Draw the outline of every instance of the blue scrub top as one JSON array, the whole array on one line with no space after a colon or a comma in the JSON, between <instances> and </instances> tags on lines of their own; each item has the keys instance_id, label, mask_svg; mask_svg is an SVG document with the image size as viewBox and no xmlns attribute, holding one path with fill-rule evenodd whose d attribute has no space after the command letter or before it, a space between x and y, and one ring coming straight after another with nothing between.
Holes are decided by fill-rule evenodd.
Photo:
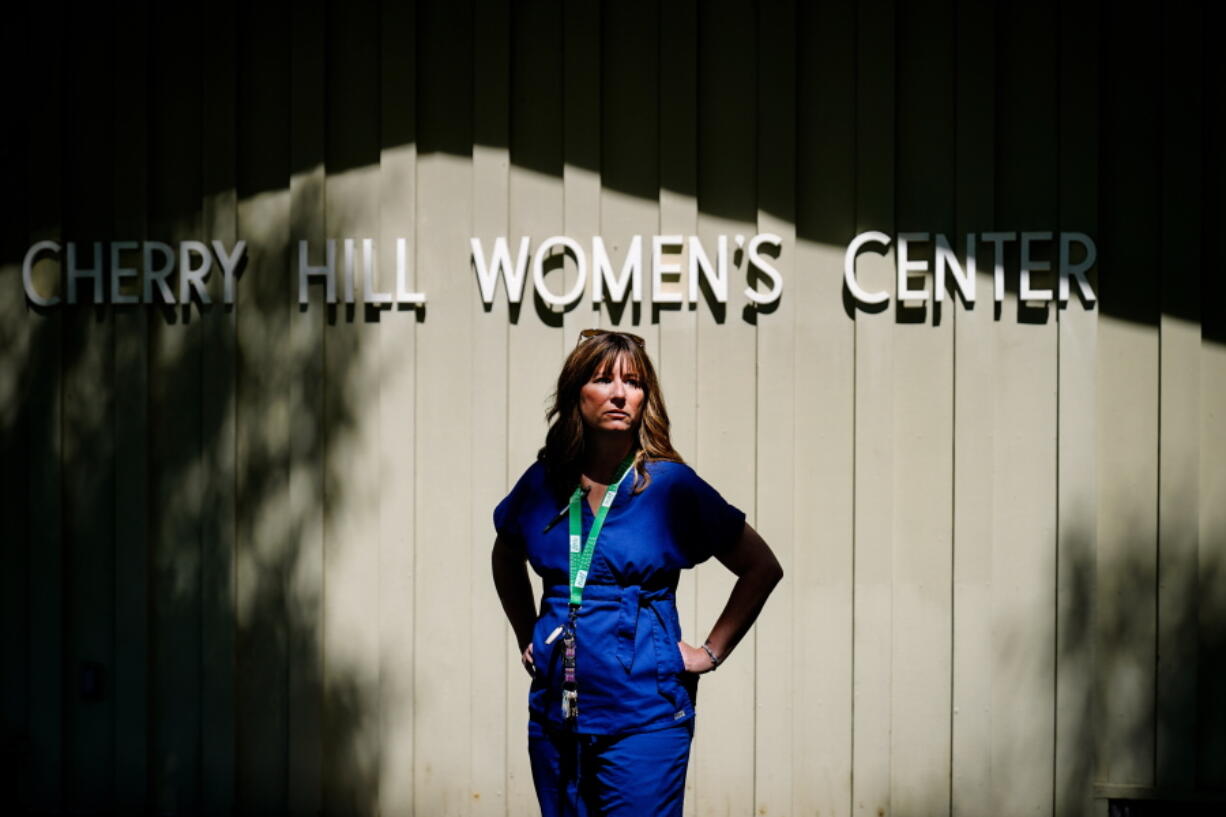
<instances>
[{"instance_id":1,"label":"blue scrub top","mask_svg":"<svg viewBox=\"0 0 1226 817\"><path fill-rule=\"evenodd\" d=\"M635 495L629 476L609 510L596 548L576 623L576 675L579 692L576 730L583 734L611 735L654 730L689 720L694 716L693 698L683 681L684 668L677 642L682 640L674 596L680 570L694 566L734 545L743 530L745 514L728 503L687 465L671 462L648 462L649 486ZM494 511L494 525L504 542L522 551L543 582L544 591L533 636L533 654L537 670L529 696L530 717L534 722L553 729L566 728L561 712L562 638L544 642L568 617L569 583L568 525L565 516L547 532L543 530L565 506L547 487L543 463L533 463ZM594 516L583 501L583 537L585 542Z\"/></svg>"}]
</instances>

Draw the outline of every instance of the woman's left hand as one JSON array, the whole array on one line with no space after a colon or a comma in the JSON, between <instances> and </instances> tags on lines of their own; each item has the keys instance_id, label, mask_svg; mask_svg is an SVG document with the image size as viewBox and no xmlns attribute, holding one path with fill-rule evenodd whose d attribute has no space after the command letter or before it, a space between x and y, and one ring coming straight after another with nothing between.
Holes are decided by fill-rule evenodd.
<instances>
[{"instance_id":1,"label":"woman's left hand","mask_svg":"<svg viewBox=\"0 0 1226 817\"><path fill-rule=\"evenodd\" d=\"M702 674L710 671L715 668L708 654L702 648L692 646L683 641L679 641L678 647L681 654L685 671L696 674Z\"/></svg>"}]
</instances>

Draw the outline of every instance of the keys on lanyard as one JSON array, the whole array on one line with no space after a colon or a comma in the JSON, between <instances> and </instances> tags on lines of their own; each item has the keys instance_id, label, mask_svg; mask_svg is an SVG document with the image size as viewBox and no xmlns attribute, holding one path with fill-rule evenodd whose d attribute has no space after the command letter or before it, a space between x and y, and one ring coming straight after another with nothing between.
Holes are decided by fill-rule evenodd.
<instances>
[{"instance_id":1,"label":"keys on lanyard","mask_svg":"<svg viewBox=\"0 0 1226 817\"><path fill-rule=\"evenodd\" d=\"M564 673L561 704L563 718L567 720L576 718L578 714L578 694L576 674L576 656L575 621L578 607L571 604L569 622L563 632L563 669Z\"/></svg>"}]
</instances>

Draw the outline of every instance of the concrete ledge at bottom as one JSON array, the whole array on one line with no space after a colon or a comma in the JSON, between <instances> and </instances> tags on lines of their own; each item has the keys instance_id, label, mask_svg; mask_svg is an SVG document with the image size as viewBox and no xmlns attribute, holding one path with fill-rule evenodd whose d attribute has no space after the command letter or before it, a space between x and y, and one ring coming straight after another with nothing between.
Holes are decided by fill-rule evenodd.
<instances>
[{"instance_id":1,"label":"concrete ledge at bottom","mask_svg":"<svg viewBox=\"0 0 1226 817\"><path fill-rule=\"evenodd\" d=\"M1094 805L1093 814L1097 817L1219 817L1226 812L1226 792L1168 789L1116 784L1096 784L1094 788Z\"/></svg>"}]
</instances>

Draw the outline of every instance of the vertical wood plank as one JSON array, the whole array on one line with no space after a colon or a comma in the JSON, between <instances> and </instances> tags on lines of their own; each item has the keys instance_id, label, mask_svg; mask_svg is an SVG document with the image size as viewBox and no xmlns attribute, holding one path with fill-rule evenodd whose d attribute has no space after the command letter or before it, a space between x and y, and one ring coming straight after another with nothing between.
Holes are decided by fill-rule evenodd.
<instances>
[{"instance_id":1,"label":"vertical wood plank","mask_svg":"<svg viewBox=\"0 0 1226 817\"><path fill-rule=\"evenodd\" d=\"M200 615L200 539L199 508L200 398L199 314L192 305L161 304L154 308L150 346L150 471L153 508L151 563L152 596L151 639L152 799L158 810L174 814L196 809L199 797ZM182 23L168 9L154 15L150 29L163 47L157 52L162 68L153 79L154 119L150 137L150 232L177 251L177 243L199 233L199 99L182 87L199 88L198 76L193 82L193 65L179 49L171 48L166 35ZM178 272L168 279L177 301Z\"/></svg>"},{"instance_id":2,"label":"vertical wood plank","mask_svg":"<svg viewBox=\"0 0 1226 817\"><path fill-rule=\"evenodd\" d=\"M521 237L528 236L532 254L543 239L561 232L563 225L563 95L561 51L537 47L539 42L558 42L562 35L561 3L536 1L514 4L509 13L509 154L507 233L509 244L517 250ZM509 378L506 389L508 486L534 461L547 429L543 416L556 379L566 341L559 329L563 324L535 295L528 269L522 303L508 307L510 323L506 355ZM526 750L526 718L510 716L508 726L508 807L511 814L531 814L537 808ZM509 713L525 705L530 680L513 669L509 695ZM540 594L540 582L532 575L533 593ZM540 361L540 365L526 365L526 361Z\"/></svg>"},{"instance_id":3,"label":"vertical wood plank","mask_svg":"<svg viewBox=\"0 0 1226 817\"><path fill-rule=\"evenodd\" d=\"M1161 147L1161 240L1159 355L1157 638L1155 786L1175 790L1195 789L1195 736L1197 727L1196 682L1198 667L1196 585L1197 580L1199 435L1200 277L1203 264L1199 239L1202 234L1200 203L1203 75L1202 41L1185 37L1183 32L1202 30L1203 8L1195 6L1161 7L1162 26Z\"/></svg>"},{"instance_id":4,"label":"vertical wood plank","mask_svg":"<svg viewBox=\"0 0 1226 817\"><path fill-rule=\"evenodd\" d=\"M1199 517L1197 606L1198 610L1198 683L1197 785L1208 788L1226 786L1226 624L1226 599L1221 591L1226 572L1226 469L1220 465L1226 460L1226 314L1220 309L1203 309L1200 353L1199 484L1198 501ZM1202 245L1203 258L1210 258L1226 228L1226 210L1220 193L1226 180L1226 161L1214 147L1226 136L1226 67L1221 60L1206 60L1203 104L1205 120L1203 156L1206 164L1201 196L1206 214ZM1201 297L1204 304L1222 304L1226 289L1211 263L1201 268ZM1203 53L1210 54L1217 41L1211 27L1204 28Z\"/></svg>"},{"instance_id":5,"label":"vertical wood plank","mask_svg":"<svg viewBox=\"0 0 1226 817\"><path fill-rule=\"evenodd\" d=\"M456 595L471 587L475 570L487 571L486 563L473 565L472 496L455 486L471 486L474 457L471 435L475 397L470 379L457 374L472 371L471 270L464 253L472 228L473 9L461 4L441 2L419 9L417 119L419 140L417 171L418 276L430 298L427 314L447 315L446 323L428 318L417 327L416 362L418 377L431 387L416 390L416 415L418 426L431 432L417 438L415 470L424 475L447 463L449 479L416 479L416 579L414 619L416 623L415 702L414 805L418 814L467 814L472 810L471 743L474 727L471 701L477 692L470 653L457 647L472 633L472 603Z\"/></svg>"},{"instance_id":6,"label":"vertical wood plank","mask_svg":"<svg viewBox=\"0 0 1226 817\"><path fill-rule=\"evenodd\" d=\"M150 681L150 540L149 369L149 311L147 307L113 308L114 312L114 435L116 452L114 490L114 555L113 592L115 601L113 674L106 680L115 697L114 756L114 810L121 812L146 808L149 793ZM135 49L118 49L112 95L126 102L116 113L112 159L114 215L112 237L136 242L148 237L148 83L146 67ZM142 8L117 12L117 29L142 42L150 21Z\"/></svg>"},{"instance_id":7,"label":"vertical wood plank","mask_svg":"<svg viewBox=\"0 0 1226 817\"><path fill-rule=\"evenodd\" d=\"M329 441L326 450L324 557L325 561L323 764L330 772L323 794L324 811L377 813L381 796L380 627L380 572L382 513L379 409L381 388L377 342L384 315L365 291L364 243L379 236L380 70L378 50L371 46L379 20L376 2L327 5L325 12L325 86L328 103L324 121L326 174L323 187L326 237L336 240L337 304L326 311L328 324L324 344L324 413ZM352 270L346 260L347 246L352 248Z\"/></svg>"},{"instance_id":8,"label":"vertical wood plank","mask_svg":"<svg viewBox=\"0 0 1226 817\"><path fill-rule=\"evenodd\" d=\"M753 309L748 320L757 324L756 512L758 529L787 571L794 561L795 521L796 435L796 301L786 282L795 282L796 188L796 7L791 0L764 3L758 10L757 82L756 87L760 128L757 146L757 233L777 235L781 240L775 259L767 248L766 255L785 283L780 301ZM756 814L796 814L793 796L796 778L804 774L793 757L795 701L793 684L796 632L794 584L786 582L776 588L756 627L754 767ZM761 280L747 262L745 284L737 280L735 287L754 286L760 292L770 288L770 280ZM807 406L800 413L800 422L809 421Z\"/></svg>"},{"instance_id":9,"label":"vertical wood plank","mask_svg":"<svg viewBox=\"0 0 1226 817\"><path fill-rule=\"evenodd\" d=\"M561 3L535 0L515 6L511 12L511 73L509 217L508 240L517 252L520 238L528 235L532 254L543 239L562 232L564 216L563 177L563 94L561 52L539 48L537 42L558 41L562 35ZM559 365L538 365L517 367L508 389L509 467L515 478L534 460L545 433L544 414L566 343L559 330L563 320L533 293L530 268L526 274L523 302L512 308L508 358L511 367L518 361L557 361ZM547 274L546 281L560 291L561 287Z\"/></svg>"},{"instance_id":10,"label":"vertical wood plank","mask_svg":"<svg viewBox=\"0 0 1226 817\"><path fill-rule=\"evenodd\" d=\"M511 8L505 4L493 6L474 16L473 45L473 235L489 248L498 236L508 236L510 157L509 153L511 40L510 27ZM508 322L513 310L503 289L497 290L493 305L481 309L473 324L473 394L503 395L501 399L473 400L473 455L482 459L482 467L474 467L474 513L481 523L475 527L474 577L485 582L482 593L492 593L492 580L480 570L488 563L490 544L493 540L491 511L516 482L525 464L509 459L508 402L510 371ZM492 669L492 687L503 690L502 696L490 695L489 708L502 708L502 745L490 740L473 742L474 787L484 792L474 814L530 814L537 807L526 750L526 702L529 682L520 665L518 645L499 605L496 617L500 634L488 636L490 646L502 644L505 661ZM495 768L477 771L479 758Z\"/></svg>"},{"instance_id":11,"label":"vertical wood plank","mask_svg":"<svg viewBox=\"0 0 1226 817\"><path fill-rule=\"evenodd\" d=\"M665 236L692 236L698 228L698 178L698 41L698 12L693 0L660 3L660 38L660 125L658 153L660 157L660 184L657 195L660 200L660 235ZM684 458L692 458L696 452L696 356L698 352L698 334L695 330L696 312L681 305L652 304L650 320L660 326L660 345L654 359L664 395L668 401L673 445ZM683 634L696 632L694 572L681 577L677 589L677 604ZM694 814L693 773L687 780L686 814ZM684 274L673 286L684 292L686 279Z\"/></svg>"},{"instance_id":12,"label":"vertical wood plank","mask_svg":"<svg viewBox=\"0 0 1226 817\"><path fill-rule=\"evenodd\" d=\"M203 314L196 302L154 306L150 356L150 406L151 494L154 508L152 534L152 707L153 807L173 815L198 810L202 792L200 776L202 641L201 573L203 496L206 489L201 430ZM179 243L201 234L201 74L197 55L174 42L172 33L188 26L189 15L181 10L155 7L151 24L159 69L152 77L153 118L150 139L150 233L177 250ZM178 271L168 279L179 300Z\"/></svg>"},{"instance_id":13,"label":"vertical wood plank","mask_svg":"<svg viewBox=\"0 0 1226 817\"><path fill-rule=\"evenodd\" d=\"M30 745L30 536L29 473L30 436L29 397L35 341L41 321L24 294L21 265L27 248L28 226L27 194L29 157L27 128L11 127L0 133L0 169L16 194L6 197L0 207L0 345L0 515L6 522L5 536L0 539L0 658L0 754L4 758L11 808L29 811ZM25 29L28 15L25 9L17 9L11 24L0 31L0 94L19 110L26 109L28 82L19 67L25 58Z\"/></svg>"},{"instance_id":14,"label":"vertical wood plank","mask_svg":"<svg viewBox=\"0 0 1226 817\"><path fill-rule=\"evenodd\" d=\"M991 803L995 771L991 749L993 664L992 659L993 536L995 508L994 399L998 369L995 360L992 278L992 259L979 247L974 305L950 300L954 329L954 413L953 626L951 758L951 813L957 817L976 817ZM990 4L959 2L957 6L956 151L957 160L956 243L965 255L964 236L994 230L995 174L995 10Z\"/></svg>"},{"instance_id":15,"label":"vertical wood plank","mask_svg":"<svg viewBox=\"0 0 1226 817\"><path fill-rule=\"evenodd\" d=\"M288 658L285 575L288 543L293 531L288 483L289 449L288 398L293 367L279 342L287 335L291 292L289 237L290 202L288 157L290 110L290 56L280 13L273 9L245 7L238 20L238 66L244 80L238 84L237 133L238 235L247 241L247 265L236 295L238 382L236 445L237 495L243 498L237 514L235 581L236 595L236 676L243 679L235 694L235 803L240 812L284 812L288 806L287 720Z\"/></svg>"},{"instance_id":16,"label":"vertical wood plank","mask_svg":"<svg viewBox=\"0 0 1226 817\"><path fill-rule=\"evenodd\" d=\"M659 78L658 185L660 235L689 235L697 233L697 63L698 9L693 0L659 4L658 17ZM668 402L673 446L689 462L697 453L697 312L683 305L652 304L650 321L658 325L659 345L654 358L662 390ZM688 570L679 580L677 602L682 633L698 635L696 572ZM686 785L685 814L690 817L698 812L694 770L703 748L692 744L690 769ZM688 280L684 272L671 286L684 293ZM684 271L686 255L678 259Z\"/></svg>"},{"instance_id":17,"label":"vertical wood plank","mask_svg":"<svg viewBox=\"0 0 1226 817\"><path fill-rule=\"evenodd\" d=\"M697 233L697 63L698 11L693 0L659 5L659 195L660 234L688 236ZM673 446L686 458L696 454L696 399L697 311L684 305L652 304L651 321L659 325L660 345L655 361L670 407ZM677 594L684 632L693 632L693 573L683 575ZM668 286L680 292L687 291L686 254L674 260L683 267L679 278Z\"/></svg>"},{"instance_id":18,"label":"vertical wood plank","mask_svg":"<svg viewBox=\"0 0 1226 817\"><path fill-rule=\"evenodd\" d=\"M757 422L756 331L744 316L745 253L737 253L736 235L746 240L755 233L757 180L755 176L757 89L757 21L751 9L729 2L705 4L699 19L698 86L698 166L699 214L696 234L714 264L721 235L728 241L728 301L724 304L700 291L697 303L697 364L696 403L700 408L693 465L728 501L747 512L751 525L756 519L755 427ZM694 770L698 813L740 815L752 812L754 800L754 706L755 634L746 638L719 674L700 682ZM731 574L712 562L697 577L697 624L694 640L701 643L726 602L733 582Z\"/></svg>"},{"instance_id":19,"label":"vertical wood plank","mask_svg":"<svg viewBox=\"0 0 1226 817\"><path fill-rule=\"evenodd\" d=\"M115 574L115 644L113 670L115 705L115 746L114 809L121 813L132 813L145 809L148 797L149 671L150 521L148 408L149 402L149 307L141 306L116 311L114 335L114 434L117 457L115 461ZM116 111L114 143L114 238L132 242L148 238L148 76L143 51L137 48L117 48L112 97L126 100ZM118 42L145 43L150 21L143 8L127 7L115 10Z\"/></svg>"},{"instance_id":20,"label":"vertical wood plank","mask_svg":"<svg viewBox=\"0 0 1226 817\"><path fill-rule=\"evenodd\" d=\"M289 444L288 499L297 534L294 568L287 578L287 645L288 701L287 737L288 811L296 815L314 815L322 809L325 789L347 770L344 763L324 763L324 523L326 499L326 444L331 437L325 423L324 341L327 311L323 286L310 287L307 305L290 306L286 351L297 367L287 385L293 418ZM295 5L292 15L290 94L289 262L291 284L286 296L298 302L298 242L307 241L311 264L324 264L327 234L325 217L326 83L327 24L323 2L308 2Z\"/></svg>"},{"instance_id":21,"label":"vertical wood plank","mask_svg":"<svg viewBox=\"0 0 1226 817\"><path fill-rule=\"evenodd\" d=\"M568 4L559 9L562 19L562 74L563 158L562 176L563 198L563 233L578 242L586 256L587 279L577 301L562 313L563 349L566 353L581 329L598 325L598 316L591 301L594 273L591 237L601 234L603 205L601 166L602 140L601 128L602 100L600 82L602 74L601 17L599 4ZM578 273L576 261L568 257L562 260L563 274L554 278L555 292L570 292L576 283Z\"/></svg>"},{"instance_id":22,"label":"vertical wood plank","mask_svg":"<svg viewBox=\"0 0 1226 817\"><path fill-rule=\"evenodd\" d=\"M1152 63L1134 58L1136 48L1148 49L1154 20L1112 11L1104 23L1105 64L1114 78L1103 95L1104 141L1101 281L1102 317L1099 324L1097 444L1099 472L1096 659L1102 713L1097 750L1097 782L1148 786L1153 784L1155 711L1158 453L1159 411L1159 286L1152 273L1160 263L1159 245L1151 225L1158 223L1160 175L1153 157L1158 155L1159 75Z\"/></svg>"},{"instance_id":23,"label":"vertical wood plank","mask_svg":"<svg viewBox=\"0 0 1226 817\"><path fill-rule=\"evenodd\" d=\"M895 512L894 355L892 326L896 314L892 300L882 310L856 310L855 377L855 495L853 696L853 815L873 815L894 811L890 799L892 702L892 611L891 586L894 580L891 557ZM894 230L895 163L894 8L890 0L878 0L857 6L856 51L856 231L877 230L892 236ZM893 249L883 255L863 253L857 263L861 287L893 294Z\"/></svg>"},{"instance_id":24,"label":"vertical wood plank","mask_svg":"<svg viewBox=\"0 0 1226 817\"><path fill-rule=\"evenodd\" d=\"M507 356L508 308L503 290L489 309L474 310L472 388L473 397L472 464L473 489L473 666L485 665L489 695L478 696L473 715L472 774L474 792L482 796L473 804L472 815L529 814L536 808L526 750L527 677L520 666L518 645L499 605L489 572L489 554L494 535L491 519L492 510L518 479L522 463L508 462L507 401L510 363ZM473 16L473 135L472 234L488 248L498 236L506 236L508 224L509 6L496 3ZM505 658L503 662L491 661L491 650L499 650Z\"/></svg>"},{"instance_id":25,"label":"vertical wood plank","mask_svg":"<svg viewBox=\"0 0 1226 817\"><path fill-rule=\"evenodd\" d=\"M382 373L379 409L380 483L384 499L381 515L379 570L379 592L381 756L379 810L385 814L409 814L413 808L414 716L415 621L414 616L415 506L409 500L416 492L415 445L418 436L413 422L417 385L416 371L404 362L416 359L416 323L422 310L402 305L384 310L376 344L376 357ZM417 243L416 148L415 142L416 24L414 9L385 4L380 10L381 75L379 185L379 275L382 291L395 293L397 240L404 238L408 284L416 284L413 250Z\"/></svg>"},{"instance_id":26,"label":"vertical wood plank","mask_svg":"<svg viewBox=\"0 0 1226 817\"><path fill-rule=\"evenodd\" d=\"M1030 814L1051 810L1053 799L1053 739L1055 703L1056 499L1057 350L1057 331L1050 303L1026 304L1017 291L1018 248L1015 242L1006 245L1007 294L998 309L994 336L997 377L993 396L994 432L992 591L991 720L992 806L1002 814ZM1056 125L1055 8L1051 3L999 9L997 140L997 224L1007 230L1049 229L1056 222L1058 137ZM1050 241L1034 246L1033 257L1050 262L1056 255ZM1034 286L1054 287L1053 275L1037 274Z\"/></svg>"},{"instance_id":27,"label":"vertical wood plank","mask_svg":"<svg viewBox=\"0 0 1226 817\"><path fill-rule=\"evenodd\" d=\"M30 408L28 473L30 601L29 712L30 760L29 801L32 811L55 812L63 809L63 613L63 536L61 490L61 385L63 317L58 309L32 311L39 337L31 357L32 378L28 398ZM43 5L31 8L26 64L39 66L30 76L31 115L26 119L30 167L39 171L28 183L29 244L42 240L64 241L62 218L63 150L65 122L63 111L63 12L58 7ZM41 293L65 297L60 256L43 255L34 268L33 280Z\"/></svg>"},{"instance_id":28,"label":"vertical wood plank","mask_svg":"<svg viewBox=\"0 0 1226 817\"><path fill-rule=\"evenodd\" d=\"M225 304L224 279L215 261L207 288L214 305L205 319L202 376L203 463L207 474L203 499L201 591L202 596L201 807L205 814L230 814L235 808L235 534L239 497L236 492L237 358L235 309ZM220 242L232 251L238 239L236 177L237 124L235 8L225 5L210 8L206 19L209 47L202 52L202 120L203 240Z\"/></svg>"},{"instance_id":29,"label":"vertical wood plank","mask_svg":"<svg viewBox=\"0 0 1226 817\"><path fill-rule=\"evenodd\" d=\"M100 243L110 237L111 185L113 60L102 33L109 29L109 20L100 8L81 8L69 17L65 33L68 42L65 111L69 138L65 146L66 180L64 218L65 238L76 243L81 268L98 268L101 286L93 288L86 278L78 289L78 307L67 306L64 337L62 510L65 551L65 711L64 736L66 743L64 791L66 809L111 808L113 793L114 698L105 691L114 649L114 524L114 474L112 316L102 303L106 298L104 253Z\"/></svg>"},{"instance_id":30,"label":"vertical wood plank","mask_svg":"<svg viewBox=\"0 0 1226 817\"><path fill-rule=\"evenodd\" d=\"M1057 504L1058 508L1055 785L1055 814L1060 815L1087 815L1093 807L1094 751L1094 588L1097 539L1095 421L1098 310L1074 294L1057 312L1059 341ZM1099 42L1095 32L1097 7L1090 3L1072 3L1060 8L1059 144L1059 228L1098 237ZM1089 279L1097 286L1097 268L1093 268Z\"/></svg>"},{"instance_id":31,"label":"vertical wood plank","mask_svg":"<svg viewBox=\"0 0 1226 817\"><path fill-rule=\"evenodd\" d=\"M654 5L640 2L605 4L600 20L599 114L600 132L598 147L601 188L598 229L591 231L603 237L615 272L620 270L634 236L640 236L644 272L641 303L632 303L632 296L617 304L606 291L604 302L596 307L595 321L601 326L626 328L643 337L654 362L660 355L658 323L649 319L652 312L650 273L651 240L660 228L660 131L660 21ZM568 329L568 345L576 334Z\"/></svg>"},{"instance_id":32,"label":"vertical wood plank","mask_svg":"<svg viewBox=\"0 0 1226 817\"><path fill-rule=\"evenodd\" d=\"M942 814L950 810L951 633L953 425L953 339L950 301L937 301L933 243L918 241L908 246L908 254L928 261L930 271L914 276L912 286L929 292L927 301L897 302L893 333L894 520L892 534L892 646L890 804L897 814ZM956 128L954 41L954 5L947 0L902 5L898 11L896 117L896 209L898 233L950 233L954 223L956 157L948 134Z\"/></svg>"},{"instance_id":33,"label":"vertical wood plank","mask_svg":"<svg viewBox=\"0 0 1226 817\"><path fill-rule=\"evenodd\" d=\"M792 813L846 817L852 809L852 672L853 500L855 397L855 322L846 310L842 273L843 249L855 232L855 39L855 8L851 2L797 3L796 254L792 276L785 276L785 298L794 298L795 325L794 548L784 585L793 585L794 642L792 751L794 756Z\"/></svg>"}]
</instances>

